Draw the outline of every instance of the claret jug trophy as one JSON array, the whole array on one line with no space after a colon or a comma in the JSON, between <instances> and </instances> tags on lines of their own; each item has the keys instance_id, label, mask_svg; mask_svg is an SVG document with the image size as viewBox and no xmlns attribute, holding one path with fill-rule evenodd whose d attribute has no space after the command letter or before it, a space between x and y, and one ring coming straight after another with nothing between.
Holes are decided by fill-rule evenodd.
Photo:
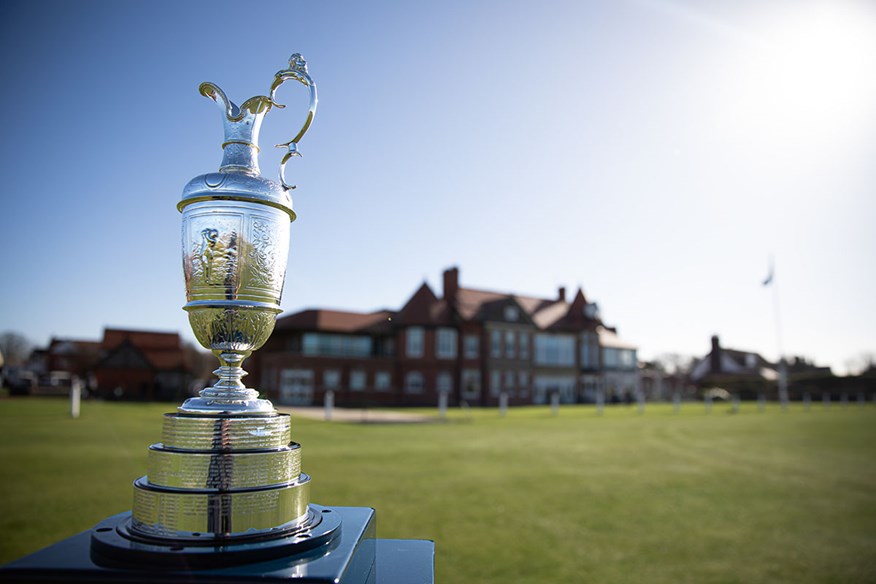
<instances>
[{"instance_id":1,"label":"claret jug trophy","mask_svg":"<svg viewBox=\"0 0 876 584\"><path fill-rule=\"evenodd\" d=\"M308 544L315 541L313 529L324 523L320 514L308 506L309 477L301 472L301 447L290 440L290 415L277 413L269 400L259 399L259 392L244 385L242 362L270 337L280 306L288 255L290 224L295 218L285 174L285 165L297 152L297 145L310 126L317 108L317 89L300 54L293 54L286 69L277 72L268 95L254 96L238 107L215 83L201 83L199 93L218 104L224 125L223 157L219 171L195 177L185 187L178 208L182 213L182 252L189 322L198 341L219 359L218 381L178 407L178 413L165 415L162 442L150 447L147 475L136 482L132 520L128 528L133 536L195 542L221 540L226 543L268 535L308 531ZM281 146L287 150L281 162L279 183L261 176L258 164L258 134L265 116L273 107L285 107L277 101L277 90L288 80L297 81L310 90L310 106L303 126L294 138Z\"/></svg>"},{"instance_id":2,"label":"claret jug trophy","mask_svg":"<svg viewBox=\"0 0 876 584\"><path fill-rule=\"evenodd\" d=\"M288 257L290 225L295 219L290 193L295 187L286 182L286 164L298 154L298 143L310 127L317 109L317 90L304 59L297 52L275 76L267 94L251 97L238 106L216 85L205 81L198 90L220 108L224 126L223 157L218 171L198 176L185 185L178 208L182 215L182 257L189 322L198 341L218 358L217 381L164 417L161 440L149 447L146 474L133 482L133 511L108 518L90 530L0 568L1 580L28 582L267 582L280 581L350 583L433 582L433 542L376 539L375 511L367 507L325 507L309 501L310 477L302 472L301 446L292 440L291 415L277 412L272 403L244 384L244 361L269 338L279 313ZM283 108L276 94L286 81L294 81L309 90L309 107L299 132L285 144L277 181L262 177L258 165L258 134L265 116L272 108Z\"/></svg>"}]
</instances>

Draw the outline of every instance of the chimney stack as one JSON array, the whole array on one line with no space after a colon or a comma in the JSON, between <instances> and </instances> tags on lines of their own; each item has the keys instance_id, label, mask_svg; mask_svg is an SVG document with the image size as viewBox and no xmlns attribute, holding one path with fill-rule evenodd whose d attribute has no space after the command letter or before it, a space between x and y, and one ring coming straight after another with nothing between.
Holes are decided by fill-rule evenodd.
<instances>
[{"instance_id":1,"label":"chimney stack","mask_svg":"<svg viewBox=\"0 0 876 584\"><path fill-rule=\"evenodd\" d=\"M452 305L455 305L457 293L459 288L459 269L455 266L444 271L443 276L443 299Z\"/></svg>"},{"instance_id":2,"label":"chimney stack","mask_svg":"<svg viewBox=\"0 0 876 584\"><path fill-rule=\"evenodd\" d=\"M721 348L719 342L719 338L717 335L713 335L711 339L711 344L712 346L710 354L710 370L712 374L721 373Z\"/></svg>"},{"instance_id":3,"label":"chimney stack","mask_svg":"<svg viewBox=\"0 0 876 584\"><path fill-rule=\"evenodd\" d=\"M563 302L565 302L566 298L566 287L562 286L558 288L558 301Z\"/></svg>"}]
</instances>

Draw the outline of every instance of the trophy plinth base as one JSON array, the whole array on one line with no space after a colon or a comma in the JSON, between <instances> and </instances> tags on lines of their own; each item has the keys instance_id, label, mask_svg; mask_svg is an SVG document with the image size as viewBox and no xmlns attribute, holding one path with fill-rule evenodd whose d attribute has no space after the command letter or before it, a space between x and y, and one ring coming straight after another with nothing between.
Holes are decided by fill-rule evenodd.
<instances>
[{"instance_id":1,"label":"trophy plinth base","mask_svg":"<svg viewBox=\"0 0 876 584\"><path fill-rule=\"evenodd\" d=\"M195 537L177 540L143 537L132 529L131 513L125 513L106 519L91 530L91 556L93 561L108 568L119 566L149 568L160 567L168 569L201 569L231 566L301 554L318 548L318 556L334 548L342 523L340 514L321 506L313 505L310 513L319 516L318 521L284 535L254 535L247 538L210 539L202 542Z\"/></svg>"},{"instance_id":2,"label":"trophy plinth base","mask_svg":"<svg viewBox=\"0 0 876 584\"><path fill-rule=\"evenodd\" d=\"M375 511L370 508L348 507L319 507L329 510L337 524L335 533L314 545L305 549L291 545L281 551L284 542L276 539L233 544L234 550L225 550L220 546L186 551L186 546L166 546L148 553L146 543L139 552L145 554L153 553L154 562L126 561L124 555L113 552L113 545L93 545L96 536L110 533L130 518L129 512L111 517L93 528L0 568L0 578L3 582L40 583L88 582L95 583L121 582L142 584L147 582L216 584L281 582L359 584L400 584L404 582L420 582L430 584L434 581L434 544L427 540L376 540ZM199 557L195 567L179 559L185 558L187 552L189 557ZM177 554L177 561L158 560L161 556ZM232 551L233 558L225 557L226 551ZM335 523L323 521L326 528ZM276 549L266 551L272 544Z\"/></svg>"}]
</instances>

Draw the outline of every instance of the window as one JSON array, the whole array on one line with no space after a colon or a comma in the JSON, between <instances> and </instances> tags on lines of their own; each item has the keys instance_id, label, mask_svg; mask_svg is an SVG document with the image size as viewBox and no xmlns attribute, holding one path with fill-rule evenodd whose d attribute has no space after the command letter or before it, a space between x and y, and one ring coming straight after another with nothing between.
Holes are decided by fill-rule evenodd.
<instances>
[{"instance_id":1,"label":"window","mask_svg":"<svg viewBox=\"0 0 876 584\"><path fill-rule=\"evenodd\" d=\"M493 370L490 377L490 394L493 396L498 396L501 390L501 380L499 371Z\"/></svg>"},{"instance_id":2,"label":"window","mask_svg":"<svg viewBox=\"0 0 876 584\"><path fill-rule=\"evenodd\" d=\"M364 357L369 357L372 353L372 338L365 336L361 336L319 333L304 333L302 340L302 351L303 355L321 356Z\"/></svg>"},{"instance_id":3,"label":"window","mask_svg":"<svg viewBox=\"0 0 876 584\"><path fill-rule=\"evenodd\" d=\"M440 359L452 359L456 357L457 353L457 332L455 329L447 328L439 328L437 331L436 356Z\"/></svg>"},{"instance_id":4,"label":"window","mask_svg":"<svg viewBox=\"0 0 876 584\"><path fill-rule=\"evenodd\" d=\"M528 397L529 393L529 373L525 371L518 371L518 397L524 398Z\"/></svg>"},{"instance_id":5,"label":"window","mask_svg":"<svg viewBox=\"0 0 876 584\"><path fill-rule=\"evenodd\" d=\"M617 368L618 364L618 353L617 349L611 348L604 348L603 353L603 363L606 368Z\"/></svg>"},{"instance_id":6,"label":"window","mask_svg":"<svg viewBox=\"0 0 876 584\"><path fill-rule=\"evenodd\" d=\"M506 371L505 374L504 386L506 390L513 390L515 386L515 376L513 371Z\"/></svg>"},{"instance_id":7,"label":"window","mask_svg":"<svg viewBox=\"0 0 876 584\"><path fill-rule=\"evenodd\" d=\"M575 366L575 339L571 336L552 335L544 334L539 334L535 336L535 357L536 363L543 365L562 366Z\"/></svg>"},{"instance_id":8,"label":"window","mask_svg":"<svg viewBox=\"0 0 876 584\"><path fill-rule=\"evenodd\" d=\"M378 391L386 391L390 389L391 381L391 376L389 372L383 371L379 371L375 373L375 379L374 383L375 387Z\"/></svg>"},{"instance_id":9,"label":"window","mask_svg":"<svg viewBox=\"0 0 876 584\"><path fill-rule=\"evenodd\" d=\"M528 372L524 371L519 371L518 376L518 385L520 388L524 388L528 387L529 383L529 376Z\"/></svg>"},{"instance_id":10,"label":"window","mask_svg":"<svg viewBox=\"0 0 876 584\"><path fill-rule=\"evenodd\" d=\"M525 332L521 332L519 336L519 357L522 359L529 359L529 334Z\"/></svg>"},{"instance_id":11,"label":"window","mask_svg":"<svg viewBox=\"0 0 876 584\"><path fill-rule=\"evenodd\" d=\"M491 357L497 358L501 356L501 331L493 330L491 333Z\"/></svg>"},{"instance_id":12,"label":"window","mask_svg":"<svg viewBox=\"0 0 876 584\"><path fill-rule=\"evenodd\" d=\"M594 369L598 368L598 353L599 349L597 336L592 333L584 333L581 338L581 345L580 349L581 353L580 358L581 361L580 366L587 369Z\"/></svg>"},{"instance_id":13,"label":"window","mask_svg":"<svg viewBox=\"0 0 876 584\"><path fill-rule=\"evenodd\" d=\"M283 369L280 373L279 403L294 405L311 405L313 398L313 386L314 376L312 370L294 369Z\"/></svg>"},{"instance_id":14,"label":"window","mask_svg":"<svg viewBox=\"0 0 876 584\"><path fill-rule=\"evenodd\" d=\"M406 356L414 358L418 358L423 356L424 335L424 331L422 327L409 327L406 331Z\"/></svg>"},{"instance_id":15,"label":"window","mask_svg":"<svg viewBox=\"0 0 876 584\"><path fill-rule=\"evenodd\" d=\"M356 391L361 391L365 389L366 385L366 375L365 371L359 370L355 370L350 373L350 389Z\"/></svg>"},{"instance_id":16,"label":"window","mask_svg":"<svg viewBox=\"0 0 876 584\"><path fill-rule=\"evenodd\" d=\"M628 349L623 350L619 350L618 358L620 367L624 369L634 369L636 364L635 351Z\"/></svg>"},{"instance_id":17,"label":"window","mask_svg":"<svg viewBox=\"0 0 876 584\"><path fill-rule=\"evenodd\" d=\"M574 402L575 394L575 377L570 377L554 375L535 375L533 382L533 403L540 404L547 403L550 399L551 395L555 393L559 393L561 403L570 403Z\"/></svg>"},{"instance_id":18,"label":"window","mask_svg":"<svg viewBox=\"0 0 876 584\"><path fill-rule=\"evenodd\" d=\"M462 373L462 394L464 399L473 399L479 397L481 388L481 379L480 370L474 369L465 369Z\"/></svg>"},{"instance_id":19,"label":"window","mask_svg":"<svg viewBox=\"0 0 876 584\"><path fill-rule=\"evenodd\" d=\"M473 335L465 335L464 340L464 354L465 358L470 359L474 359L478 358L479 354L479 339L477 335Z\"/></svg>"},{"instance_id":20,"label":"window","mask_svg":"<svg viewBox=\"0 0 876 584\"><path fill-rule=\"evenodd\" d=\"M438 392L451 392L453 389L453 383L452 376L446 372L442 372L438 374L436 382L436 388Z\"/></svg>"},{"instance_id":21,"label":"window","mask_svg":"<svg viewBox=\"0 0 876 584\"><path fill-rule=\"evenodd\" d=\"M404 389L406 393L418 394L423 392L424 387L422 374L415 371L406 373Z\"/></svg>"},{"instance_id":22,"label":"window","mask_svg":"<svg viewBox=\"0 0 876 584\"><path fill-rule=\"evenodd\" d=\"M323 385L325 389L337 389L340 384L340 371L331 369L323 371Z\"/></svg>"},{"instance_id":23,"label":"window","mask_svg":"<svg viewBox=\"0 0 876 584\"><path fill-rule=\"evenodd\" d=\"M514 331L506 331L504 337L505 335L505 358L514 358L516 354L516 336Z\"/></svg>"},{"instance_id":24,"label":"window","mask_svg":"<svg viewBox=\"0 0 876 584\"><path fill-rule=\"evenodd\" d=\"M584 306L584 314L587 318L592 319L599 320L599 309L597 303L589 303Z\"/></svg>"},{"instance_id":25,"label":"window","mask_svg":"<svg viewBox=\"0 0 876 584\"><path fill-rule=\"evenodd\" d=\"M519 317L519 312L517 307L513 305L507 305L504 309L504 320L512 322L517 321Z\"/></svg>"},{"instance_id":26,"label":"window","mask_svg":"<svg viewBox=\"0 0 876 584\"><path fill-rule=\"evenodd\" d=\"M381 338L377 339L376 344L376 355L381 356L388 356L390 357L395 356L395 339L386 337L388 338Z\"/></svg>"}]
</instances>

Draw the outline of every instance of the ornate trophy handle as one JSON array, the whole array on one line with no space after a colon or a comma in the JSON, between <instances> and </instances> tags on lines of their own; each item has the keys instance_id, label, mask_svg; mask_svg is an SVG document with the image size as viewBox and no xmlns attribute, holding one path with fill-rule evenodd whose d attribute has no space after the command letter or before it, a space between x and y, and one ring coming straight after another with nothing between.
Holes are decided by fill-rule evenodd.
<instances>
[{"instance_id":1,"label":"ornate trophy handle","mask_svg":"<svg viewBox=\"0 0 876 584\"><path fill-rule=\"evenodd\" d=\"M289 185L285 178L285 166L292 157L302 155L298 152L297 144L309 129L315 115L318 102L317 89L316 85L308 73L306 61L300 53L294 53L289 60L289 68L277 72L270 93L270 99L274 106L282 109L286 106L275 101L275 95L278 88L286 81L292 79L308 87L310 94L309 110L306 120L297 135L288 142L276 145L276 147L288 149L280 162L279 175L281 185L287 190L295 189L296 185Z\"/></svg>"}]
</instances>

